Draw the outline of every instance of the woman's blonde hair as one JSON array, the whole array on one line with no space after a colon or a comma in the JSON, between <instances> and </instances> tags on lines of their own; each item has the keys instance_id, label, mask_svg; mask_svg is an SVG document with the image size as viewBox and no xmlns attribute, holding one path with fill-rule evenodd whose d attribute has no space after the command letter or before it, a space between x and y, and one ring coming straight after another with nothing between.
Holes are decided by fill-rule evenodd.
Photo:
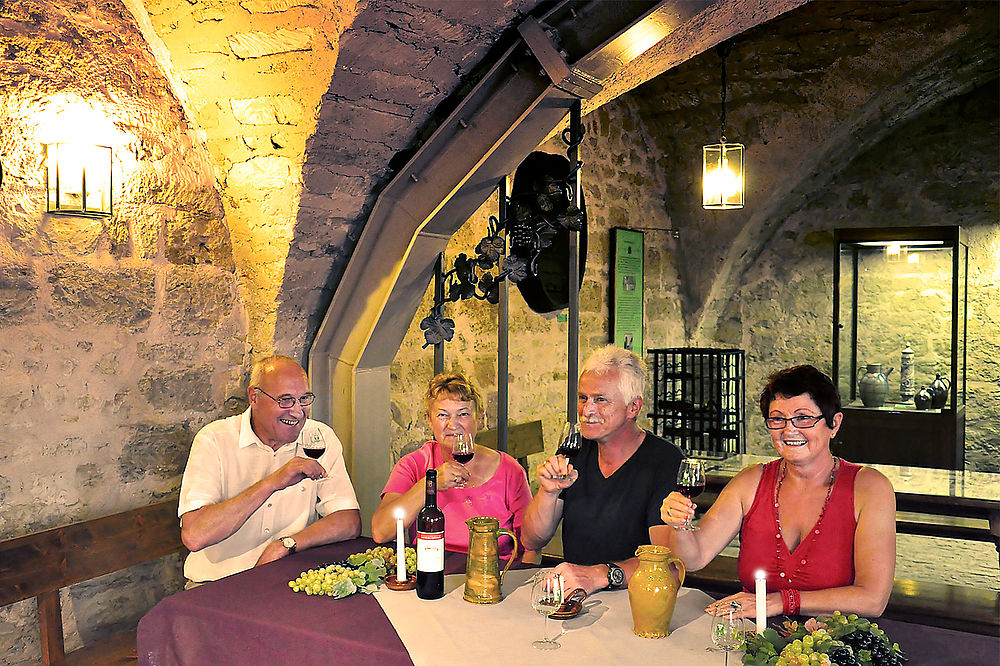
<instances>
[{"instance_id":1,"label":"woman's blonde hair","mask_svg":"<svg viewBox=\"0 0 1000 666\"><path fill-rule=\"evenodd\" d=\"M433 377L430 381L424 397L425 403L425 409L429 417L432 403L444 395L459 401L473 402L477 417L482 416L484 409L484 403L481 394L472 382L463 374L459 372L444 372Z\"/></svg>"}]
</instances>

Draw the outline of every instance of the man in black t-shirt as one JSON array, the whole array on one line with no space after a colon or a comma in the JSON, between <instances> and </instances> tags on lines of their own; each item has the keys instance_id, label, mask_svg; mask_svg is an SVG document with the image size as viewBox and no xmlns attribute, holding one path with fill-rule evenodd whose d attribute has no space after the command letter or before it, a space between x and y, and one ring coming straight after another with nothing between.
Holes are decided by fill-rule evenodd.
<instances>
[{"instance_id":1,"label":"man in black t-shirt","mask_svg":"<svg viewBox=\"0 0 1000 666\"><path fill-rule=\"evenodd\" d=\"M538 467L539 489L525 513L522 528L522 543L526 549L539 549L550 540L562 519L565 562L555 568L564 576L568 590L580 586L588 593L608 587L624 587L636 567L635 549L644 543L666 544L669 529L660 519L661 502L675 488L677 471L683 455L677 447L639 428L635 421L641 409L646 366L635 353L609 345L593 352L585 363L579 380L578 415L585 446L571 465L564 456L553 456Z\"/></svg>"}]
</instances>

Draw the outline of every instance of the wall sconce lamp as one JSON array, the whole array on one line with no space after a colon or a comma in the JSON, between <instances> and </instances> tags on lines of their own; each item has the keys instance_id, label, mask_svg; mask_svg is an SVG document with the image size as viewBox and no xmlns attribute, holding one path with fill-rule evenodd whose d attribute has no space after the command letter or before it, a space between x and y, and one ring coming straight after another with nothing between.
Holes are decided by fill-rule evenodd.
<instances>
[{"instance_id":1,"label":"wall sconce lamp","mask_svg":"<svg viewBox=\"0 0 1000 666\"><path fill-rule=\"evenodd\" d=\"M732 49L732 42L723 42L716 47L721 60L721 121L720 142L703 146L703 209L737 209L744 207L744 144L728 143L725 136L726 114L726 58Z\"/></svg>"},{"instance_id":2,"label":"wall sconce lamp","mask_svg":"<svg viewBox=\"0 0 1000 666\"><path fill-rule=\"evenodd\" d=\"M99 217L112 215L112 151L110 147L63 142L46 144L46 153L48 204L47 209L49 213Z\"/></svg>"}]
</instances>

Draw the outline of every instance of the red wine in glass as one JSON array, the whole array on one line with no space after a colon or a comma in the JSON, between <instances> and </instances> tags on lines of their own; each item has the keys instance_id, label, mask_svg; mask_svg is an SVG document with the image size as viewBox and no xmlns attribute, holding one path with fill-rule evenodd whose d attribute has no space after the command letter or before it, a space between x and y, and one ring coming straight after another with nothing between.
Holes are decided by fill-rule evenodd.
<instances>
[{"instance_id":1,"label":"red wine in glass","mask_svg":"<svg viewBox=\"0 0 1000 666\"><path fill-rule=\"evenodd\" d=\"M303 445L303 451L308 458L318 459L322 456L326 449L326 444L321 432L317 430L312 433L307 441Z\"/></svg>"},{"instance_id":2,"label":"red wine in glass","mask_svg":"<svg viewBox=\"0 0 1000 666\"><path fill-rule=\"evenodd\" d=\"M682 484L677 486L677 491L689 499L694 499L703 493L705 487L704 483L700 484Z\"/></svg>"},{"instance_id":3,"label":"red wine in glass","mask_svg":"<svg viewBox=\"0 0 1000 666\"><path fill-rule=\"evenodd\" d=\"M676 480L676 490L691 500L703 492L706 480L702 461L694 458L686 458L681 461ZM693 526L689 517L678 529L684 531L690 531L699 530L697 526Z\"/></svg>"},{"instance_id":4,"label":"red wine in glass","mask_svg":"<svg viewBox=\"0 0 1000 666\"><path fill-rule=\"evenodd\" d=\"M455 435L451 453L454 460L464 465L471 461L474 456L475 450L475 442L473 433L462 432Z\"/></svg>"},{"instance_id":5,"label":"red wine in glass","mask_svg":"<svg viewBox=\"0 0 1000 666\"><path fill-rule=\"evenodd\" d=\"M561 455L571 459L582 449L582 438L579 427L579 424L566 422L563 427L561 437L560 444L556 451L556 455Z\"/></svg>"}]
</instances>

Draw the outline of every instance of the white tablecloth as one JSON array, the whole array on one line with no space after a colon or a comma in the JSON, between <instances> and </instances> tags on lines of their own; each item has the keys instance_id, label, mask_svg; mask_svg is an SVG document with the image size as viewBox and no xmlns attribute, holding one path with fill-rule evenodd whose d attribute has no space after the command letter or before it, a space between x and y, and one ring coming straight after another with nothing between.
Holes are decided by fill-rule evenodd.
<instances>
[{"instance_id":1,"label":"white tablecloth","mask_svg":"<svg viewBox=\"0 0 1000 666\"><path fill-rule=\"evenodd\" d=\"M584 601L584 611L572 620L548 620L549 638L556 637L562 648L547 652L533 648L531 643L544 635L544 618L531 609L529 578L538 570L519 570L506 573L503 583L504 598L499 604L479 605L464 601L464 575L446 576L445 597L434 601L419 600L414 591L396 592L382 587L375 596L417 666L459 663L524 665L533 663L630 664L724 665L725 654L705 651L710 644L710 620L703 610L712 599L702 592L685 588L680 591L671 623L671 635L661 639L643 639L634 635L627 590L598 592ZM729 657L734 664L740 664L740 652Z\"/></svg>"}]
</instances>

